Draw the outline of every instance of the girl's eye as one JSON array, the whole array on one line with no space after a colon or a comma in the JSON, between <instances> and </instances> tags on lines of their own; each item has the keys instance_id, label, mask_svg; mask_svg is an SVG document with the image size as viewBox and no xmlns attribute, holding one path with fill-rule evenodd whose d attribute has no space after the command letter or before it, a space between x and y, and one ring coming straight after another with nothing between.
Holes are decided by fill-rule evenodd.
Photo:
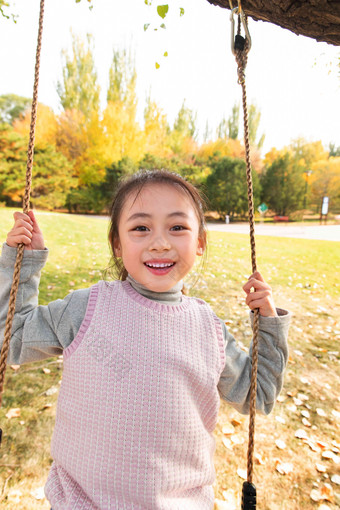
<instances>
[{"instance_id":1,"label":"girl's eye","mask_svg":"<svg viewBox=\"0 0 340 510\"><path fill-rule=\"evenodd\" d=\"M185 230L185 227L181 225L177 225L171 228L174 230L177 231Z\"/></svg>"},{"instance_id":2,"label":"girl's eye","mask_svg":"<svg viewBox=\"0 0 340 510\"><path fill-rule=\"evenodd\" d=\"M141 232L147 231L147 227L143 226L138 226L133 229L133 230Z\"/></svg>"}]
</instances>

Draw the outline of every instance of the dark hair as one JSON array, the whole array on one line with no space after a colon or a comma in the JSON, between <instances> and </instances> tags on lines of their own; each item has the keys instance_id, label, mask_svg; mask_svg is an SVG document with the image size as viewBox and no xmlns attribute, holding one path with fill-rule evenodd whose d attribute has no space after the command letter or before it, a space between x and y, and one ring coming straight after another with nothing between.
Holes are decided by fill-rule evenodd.
<instances>
[{"instance_id":1,"label":"dark hair","mask_svg":"<svg viewBox=\"0 0 340 510\"><path fill-rule=\"evenodd\" d=\"M145 185L152 184L165 184L175 186L179 189L183 190L190 198L193 204L199 223L199 237L203 238L206 245L206 224L204 214L206 207L205 199L198 189L178 174L167 170L142 170L121 180L115 192L110 209L110 224L108 237L111 249L112 258L109 271L115 279L126 280L128 273L121 258L116 257L114 250L114 243L119 237L119 233L118 229L121 215L125 202L132 193L136 192L135 201ZM204 260L206 256L206 249L204 252Z\"/></svg>"}]
</instances>

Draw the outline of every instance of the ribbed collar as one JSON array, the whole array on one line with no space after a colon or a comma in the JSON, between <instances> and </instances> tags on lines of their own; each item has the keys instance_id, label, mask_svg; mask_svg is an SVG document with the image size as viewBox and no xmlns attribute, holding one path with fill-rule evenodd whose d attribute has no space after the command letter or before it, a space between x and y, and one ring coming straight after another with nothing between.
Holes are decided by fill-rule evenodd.
<instances>
[{"instance_id":1,"label":"ribbed collar","mask_svg":"<svg viewBox=\"0 0 340 510\"><path fill-rule=\"evenodd\" d=\"M169 290L165 292L156 292L149 289L142 284L137 281L129 274L126 279L137 292L143 296L149 299L156 301L160 303L171 305L176 305L182 302L182 296L183 280L179 281L176 285Z\"/></svg>"}]
</instances>

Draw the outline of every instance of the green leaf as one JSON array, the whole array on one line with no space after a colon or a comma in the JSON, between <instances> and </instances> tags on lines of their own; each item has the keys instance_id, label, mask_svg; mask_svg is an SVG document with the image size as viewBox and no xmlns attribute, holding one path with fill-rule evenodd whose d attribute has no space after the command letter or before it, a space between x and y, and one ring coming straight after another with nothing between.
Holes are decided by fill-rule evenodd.
<instances>
[{"instance_id":1,"label":"green leaf","mask_svg":"<svg viewBox=\"0 0 340 510\"><path fill-rule=\"evenodd\" d=\"M152 0L144 0L144 2L145 4L150 6L152 4Z\"/></svg>"},{"instance_id":2,"label":"green leaf","mask_svg":"<svg viewBox=\"0 0 340 510\"><path fill-rule=\"evenodd\" d=\"M144 30L145 32L148 28L150 24L151 23L147 23L145 24L144 25Z\"/></svg>"},{"instance_id":3,"label":"green leaf","mask_svg":"<svg viewBox=\"0 0 340 510\"><path fill-rule=\"evenodd\" d=\"M163 56L166 57L168 56L168 52L166 51Z\"/></svg>"},{"instance_id":4,"label":"green leaf","mask_svg":"<svg viewBox=\"0 0 340 510\"><path fill-rule=\"evenodd\" d=\"M160 66L158 62L155 63L155 68L158 69L160 68Z\"/></svg>"},{"instance_id":5,"label":"green leaf","mask_svg":"<svg viewBox=\"0 0 340 510\"><path fill-rule=\"evenodd\" d=\"M157 8L157 12L159 16L160 16L163 20L168 12L169 8L168 4L164 4L166 5L158 5Z\"/></svg>"},{"instance_id":6,"label":"green leaf","mask_svg":"<svg viewBox=\"0 0 340 510\"><path fill-rule=\"evenodd\" d=\"M184 8L181 7L180 10L180 16L183 16L185 12Z\"/></svg>"},{"instance_id":7,"label":"green leaf","mask_svg":"<svg viewBox=\"0 0 340 510\"><path fill-rule=\"evenodd\" d=\"M160 26L160 28L166 29L166 26L163 22Z\"/></svg>"}]
</instances>

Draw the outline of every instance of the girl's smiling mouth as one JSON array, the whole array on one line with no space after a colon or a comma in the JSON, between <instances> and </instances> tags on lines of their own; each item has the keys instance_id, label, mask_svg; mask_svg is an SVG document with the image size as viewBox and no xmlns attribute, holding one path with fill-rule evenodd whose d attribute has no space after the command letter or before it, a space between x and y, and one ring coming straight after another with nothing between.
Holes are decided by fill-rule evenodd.
<instances>
[{"instance_id":1,"label":"girl's smiling mouth","mask_svg":"<svg viewBox=\"0 0 340 510\"><path fill-rule=\"evenodd\" d=\"M168 260L153 260L151 261L145 262L144 264L152 274L159 275L163 275L168 273L171 271L175 264L175 262Z\"/></svg>"}]
</instances>

